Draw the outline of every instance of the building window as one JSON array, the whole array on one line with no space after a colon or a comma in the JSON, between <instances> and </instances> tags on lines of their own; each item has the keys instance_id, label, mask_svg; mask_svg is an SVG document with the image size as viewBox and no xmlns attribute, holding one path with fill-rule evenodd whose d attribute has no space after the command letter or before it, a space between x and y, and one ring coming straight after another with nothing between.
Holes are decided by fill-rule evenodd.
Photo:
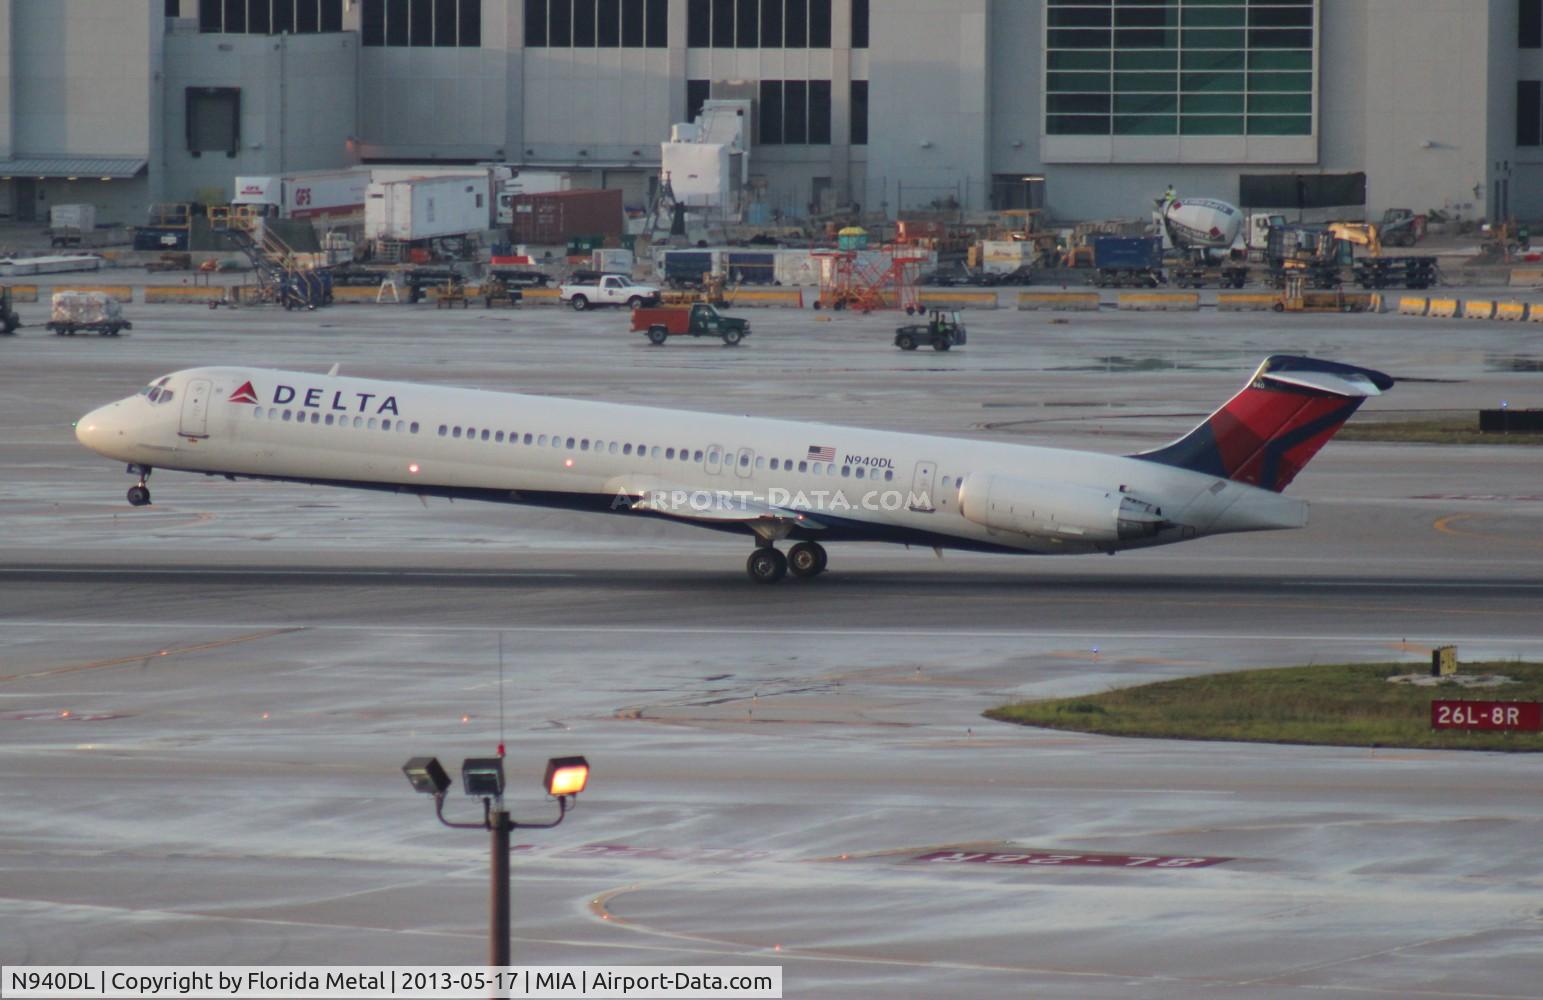
<instances>
[{"instance_id":1,"label":"building window","mask_svg":"<svg viewBox=\"0 0 1543 1000\"><path fill-rule=\"evenodd\" d=\"M855 145L866 145L868 141L868 100L869 82L864 80L852 80L850 86L850 144Z\"/></svg>"},{"instance_id":2,"label":"building window","mask_svg":"<svg viewBox=\"0 0 1543 1000\"><path fill-rule=\"evenodd\" d=\"M164 7L164 16L170 18L176 18L180 17L180 0L165 0Z\"/></svg>"},{"instance_id":3,"label":"building window","mask_svg":"<svg viewBox=\"0 0 1543 1000\"><path fill-rule=\"evenodd\" d=\"M525 0L524 29L526 47L634 48L667 46L667 0Z\"/></svg>"},{"instance_id":4,"label":"building window","mask_svg":"<svg viewBox=\"0 0 1543 1000\"><path fill-rule=\"evenodd\" d=\"M1517 101L1516 146L1536 147L1543 144L1543 81L1531 80L1519 80L1517 84Z\"/></svg>"},{"instance_id":5,"label":"building window","mask_svg":"<svg viewBox=\"0 0 1543 1000\"><path fill-rule=\"evenodd\" d=\"M709 80L696 79L698 80L687 80L686 95L686 121L694 121L701 115L704 104L710 97L711 85Z\"/></svg>"},{"instance_id":6,"label":"building window","mask_svg":"<svg viewBox=\"0 0 1543 1000\"><path fill-rule=\"evenodd\" d=\"M362 45L370 47L481 47L481 0L361 0L360 23ZM330 22L328 10L320 10L323 29ZM527 5L527 31L529 23L531 5ZM341 26L341 9L337 21Z\"/></svg>"},{"instance_id":7,"label":"building window","mask_svg":"<svg viewBox=\"0 0 1543 1000\"><path fill-rule=\"evenodd\" d=\"M1518 44L1521 49L1536 49L1543 48L1543 0L1519 0L1519 35Z\"/></svg>"},{"instance_id":8,"label":"building window","mask_svg":"<svg viewBox=\"0 0 1543 1000\"><path fill-rule=\"evenodd\" d=\"M829 48L831 44L832 0L687 0L687 45L694 48ZM864 30L866 34L866 3L864 9Z\"/></svg>"},{"instance_id":9,"label":"building window","mask_svg":"<svg viewBox=\"0 0 1543 1000\"><path fill-rule=\"evenodd\" d=\"M1251 0L1225 4L1180 0L1164 4L1116 6L1084 0L1067 0L1046 9L1045 133L1052 135L1308 135L1312 132L1314 9L1312 0Z\"/></svg>"},{"instance_id":10,"label":"building window","mask_svg":"<svg viewBox=\"0 0 1543 1000\"><path fill-rule=\"evenodd\" d=\"M236 156L240 140L240 88L190 87L185 90L186 147L196 157L205 152L223 152L229 157Z\"/></svg>"},{"instance_id":11,"label":"building window","mask_svg":"<svg viewBox=\"0 0 1543 1000\"><path fill-rule=\"evenodd\" d=\"M851 17L851 37L850 44L852 49L867 49L869 44L870 5L868 0L852 0Z\"/></svg>"},{"instance_id":12,"label":"building window","mask_svg":"<svg viewBox=\"0 0 1543 1000\"><path fill-rule=\"evenodd\" d=\"M277 34L286 32L301 34L342 31L343 0L198 0L199 31L205 33L248 34ZM167 17L180 16L181 0L167 0L165 7Z\"/></svg>"},{"instance_id":13,"label":"building window","mask_svg":"<svg viewBox=\"0 0 1543 1000\"><path fill-rule=\"evenodd\" d=\"M758 139L764 145L795 144L829 145L831 139L831 82L822 80L810 81L796 80L786 81L762 80L760 86Z\"/></svg>"}]
</instances>

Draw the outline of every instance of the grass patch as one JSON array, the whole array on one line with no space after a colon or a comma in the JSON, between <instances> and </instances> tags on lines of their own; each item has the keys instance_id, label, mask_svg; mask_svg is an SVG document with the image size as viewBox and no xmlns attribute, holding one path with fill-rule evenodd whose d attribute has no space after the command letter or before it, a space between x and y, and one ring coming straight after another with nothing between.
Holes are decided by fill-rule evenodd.
<instances>
[{"instance_id":1,"label":"grass patch","mask_svg":"<svg viewBox=\"0 0 1543 1000\"><path fill-rule=\"evenodd\" d=\"M1340 430L1337 437L1341 440L1403 443L1513 445L1543 446L1543 434L1510 433L1480 433L1477 411L1460 415L1436 416L1394 420L1354 420Z\"/></svg>"},{"instance_id":2,"label":"grass patch","mask_svg":"<svg viewBox=\"0 0 1543 1000\"><path fill-rule=\"evenodd\" d=\"M1543 732L1436 731L1430 728L1431 700L1543 701L1543 664L1514 662L1465 663L1459 668L1462 675L1498 674L1514 682L1491 687L1463 687L1450 681L1431 687L1389 682L1391 676L1425 672L1426 667L1407 663L1318 665L1237 672L1159 682L1090 696L1009 704L984 713L995 720L1073 731L1132 737L1472 750L1543 751Z\"/></svg>"}]
</instances>

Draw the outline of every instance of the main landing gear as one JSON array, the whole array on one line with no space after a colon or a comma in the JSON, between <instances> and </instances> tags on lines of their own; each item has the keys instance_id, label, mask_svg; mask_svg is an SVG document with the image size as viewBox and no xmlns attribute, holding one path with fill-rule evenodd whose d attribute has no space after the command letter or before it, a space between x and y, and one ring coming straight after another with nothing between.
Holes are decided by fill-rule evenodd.
<instances>
[{"instance_id":1,"label":"main landing gear","mask_svg":"<svg viewBox=\"0 0 1543 1000\"><path fill-rule=\"evenodd\" d=\"M801 542L794 545L785 556L769 543L759 544L747 561L747 572L754 583L769 584L778 582L790 571L795 578L811 578L823 572L827 565L827 554L824 548L815 542Z\"/></svg>"},{"instance_id":2,"label":"main landing gear","mask_svg":"<svg viewBox=\"0 0 1543 1000\"><path fill-rule=\"evenodd\" d=\"M147 486L147 480L153 471L151 467L134 464L130 464L127 469L129 474L137 474L139 478L136 484L128 489L126 496L130 505L136 507L149 505L151 501L151 496Z\"/></svg>"}]
</instances>

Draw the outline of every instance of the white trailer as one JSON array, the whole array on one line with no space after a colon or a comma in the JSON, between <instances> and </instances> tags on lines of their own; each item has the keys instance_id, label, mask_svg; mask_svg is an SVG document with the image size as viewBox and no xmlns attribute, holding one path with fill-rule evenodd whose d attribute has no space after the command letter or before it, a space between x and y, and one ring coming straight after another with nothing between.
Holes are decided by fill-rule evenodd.
<instances>
[{"instance_id":1,"label":"white trailer","mask_svg":"<svg viewBox=\"0 0 1543 1000\"><path fill-rule=\"evenodd\" d=\"M237 176L232 204L266 206L265 214L287 219L357 216L364 211L370 176L368 169L360 169L297 172L283 175Z\"/></svg>"},{"instance_id":2,"label":"white trailer","mask_svg":"<svg viewBox=\"0 0 1543 1000\"><path fill-rule=\"evenodd\" d=\"M448 176L422 177L369 184L365 207L365 234L367 238L410 241L467 234L488 229L491 221L490 182L486 173Z\"/></svg>"}]
</instances>

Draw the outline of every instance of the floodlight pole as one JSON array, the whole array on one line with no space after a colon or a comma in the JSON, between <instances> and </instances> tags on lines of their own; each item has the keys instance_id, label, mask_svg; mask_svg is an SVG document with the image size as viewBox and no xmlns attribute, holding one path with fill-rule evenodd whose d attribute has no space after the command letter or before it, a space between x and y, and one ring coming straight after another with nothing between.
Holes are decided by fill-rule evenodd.
<instances>
[{"instance_id":1,"label":"floodlight pole","mask_svg":"<svg viewBox=\"0 0 1543 1000\"><path fill-rule=\"evenodd\" d=\"M559 816L547 823L518 822L512 819L500 800L495 804L491 798L483 798L484 818L480 823L452 822L443 815L444 793L435 793L436 814L443 825L461 829L485 828L491 832L490 862L490 916L489 965L501 968L511 965L511 901L510 834L516 828L543 829L555 827L562 822L568 807L568 795L557 796Z\"/></svg>"},{"instance_id":2,"label":"floodlight pole","mask_svg":"<svg viewBox=\"0 0 1543 1000\"><path fill-rule=\"evenodd\" d=\"M514 825L507 812L501 805L490 812L488 825L491 831L491 899L489 964L495 968L503 968L511 965L511 912L510 833Z\"/></svg>"}]
</instances>

